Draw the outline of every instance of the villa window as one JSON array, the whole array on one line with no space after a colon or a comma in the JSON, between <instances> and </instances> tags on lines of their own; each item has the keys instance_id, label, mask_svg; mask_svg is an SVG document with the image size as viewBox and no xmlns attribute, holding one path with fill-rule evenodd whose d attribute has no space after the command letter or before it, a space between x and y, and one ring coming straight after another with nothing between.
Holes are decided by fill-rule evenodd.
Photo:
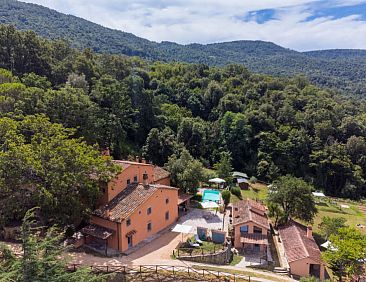
<instances>
[{"instance_id":1,"label":"villa window","mask_svg":"<svg viewBox=\"0 0 366 282\"><path fill-rule=\"evenodd\" d=\"M168 210L165 214L165 219L168 220L169 220L169 212Z\"/></svg>"},{"instance_id":2,"label":"villa window","mask_svg":"<svg viewBox=\"0 0 366 282\"><path fill-rule=\"evenodd\" d=\"M134 182L138 182L138 177L136 176L134 176Z\"/></svg>"},{"instance_id":3,"label":"villa window","mask_svg":"<svg viewBox=\"0 0 366 282\"><path fill-rule=\"evenodd\" d=\"M152 208L150 206L147 210L147 213L148 215L152 213Z\"/></svg>"},{"instance_id":4,"label":"villa window","mask_svg":"<svg viewBox=\"0 0 366 282\"><path fill-rule=\"evenodd\" d=\"M262 228L261 228L254 226L253 229L253 233L263 234L262 233Z\"/></svg>"},{"instance_id":5,"label":"villa window","mask_svg":"<svg viewBox=\"0 0 366 282\"><path fill-rule=\"evenodd\" d=\"M131 179L127 179L127 185L129 185L131 181L129 180Z\"/></svg>"},{"instance_id":6,"label":"villa window","mask_svg":"<svg viewBox=\"0 0 366 282\"><path fill-rule=\"evenodd\" d=\"M167 199L165 201L167 205L169 202L169 198L165 198Z\"/></svg>"},{"instance_id":7,"label":"villa window","mask_svg":"<svg viewBox=\"0 0 366 282\"><path fill-rule=\"evenodd\" d=\"M240 233L245 234L249 233L248 232L248 226L246 225L242 226L240 228Z\"/></svg>"},{"instance_id":8,"label":"villa window","mask_svg":"<svg viewBox=\"0 0 366 282\"><path fill-rule=\"evenodd\" d=\"M152 229L152 224L150 221L147 225L147 230L149 233Z\"/></svg>"},{"instance_id":9,"label":"villa window","mask_svg":"<svg viewBox=\"0 0 366 282\"><path fill-rule=\"evenodd\" d=\"M126 226L130 226L131 224L131 219L127 219L126 222Z\"/></svg>"}]
</instances>

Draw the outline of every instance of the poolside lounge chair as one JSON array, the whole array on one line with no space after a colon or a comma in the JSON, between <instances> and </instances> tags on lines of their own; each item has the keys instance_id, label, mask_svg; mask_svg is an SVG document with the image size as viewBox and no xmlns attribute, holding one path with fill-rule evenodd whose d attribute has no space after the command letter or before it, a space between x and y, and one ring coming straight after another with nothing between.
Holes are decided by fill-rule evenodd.
<instances>
[{"instance_id":1,"label":"poolside lounge chair","mask_svg":"<svg viewBox=\"0 0 366 282\"><path fill-rule=\"evenodd\" d=\"M198 234L195 234L194 236L195 242L196 242L200 245L204 244L203 243L203 241L199 239L199 238Z\"/></svg>"}]
</instances>

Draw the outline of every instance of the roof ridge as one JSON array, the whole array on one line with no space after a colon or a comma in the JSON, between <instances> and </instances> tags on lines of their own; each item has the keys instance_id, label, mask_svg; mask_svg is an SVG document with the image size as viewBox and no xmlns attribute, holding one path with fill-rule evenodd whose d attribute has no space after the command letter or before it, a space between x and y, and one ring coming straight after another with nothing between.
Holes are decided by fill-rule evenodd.
<instances>
[{"instance_id":1,"label":"roof ridge","mask_svg":"<svg viewBox=\"0 0 366 282\"><path fill-rule=\"evenodd\" d=\"M301 244L303 247L305 251L306 255L306 257L310 257L310 255L306 246L303 239L304 238L301 234L299 228L301 228L299 223L295 221L292 221L296 224L294 224L296 231L296 232L300 239ZM309 238L306 235L304 236L307 238Z\"/></svg>"}]
</instances>

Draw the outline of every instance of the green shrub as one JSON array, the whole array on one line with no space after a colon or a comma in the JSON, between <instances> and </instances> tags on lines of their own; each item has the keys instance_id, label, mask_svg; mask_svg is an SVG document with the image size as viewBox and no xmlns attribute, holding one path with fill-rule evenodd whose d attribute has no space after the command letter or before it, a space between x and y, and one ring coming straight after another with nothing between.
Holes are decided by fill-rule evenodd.
<instances>
[{"instance_id":1,"label":"green shrub","mask_svg":"<svg viewBox=\"0 0 366 282\"><path fill-rule=\"evenodd\" d=\"M257 181L258 181L256 177L252 176L249 181L249 182L253 184L257 183Z\"/></svg>"},{"instance_id":2,"label":"green shrub","mask_svg":"<svg viewBox=\"0 0 366 282\"><path fill-rule=\"evenodd\" d=\"M197 194L191 199L199 202L203 201L202 200L202 195L198 194Z\"/></svg>"},{"instance_id":3,"label":"green shrub","mask_svg":"<svg viewBox=\"0 0 366 282\"><path fill-rule=\"evenodd\" d=\"M230 202L231 195L230 191L226 190L225 190L221 192L222 196L225 206L227 206Z\"/></svg>"},{"instance_id":4,"label":"green shrub","mask_svg":"<svg viewBox=\"0 0 366 282\"><path fill-rule=\"evenodd\" d=\"M240 199L242 199L241 190L239 187L232 187L231 189L231 193L236 196Z\"/></svg>"}]
</instances>

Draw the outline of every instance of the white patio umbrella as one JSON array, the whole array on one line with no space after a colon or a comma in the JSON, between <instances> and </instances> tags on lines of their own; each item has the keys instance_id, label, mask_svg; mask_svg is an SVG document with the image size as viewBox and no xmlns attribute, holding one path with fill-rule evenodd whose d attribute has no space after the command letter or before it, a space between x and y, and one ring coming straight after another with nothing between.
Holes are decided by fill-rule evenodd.
<instances>
[{"instance_id":1,"label":"white patio umbrella","mask_svg":"<svg viewBox=\"0 0 366 282\"><path fill-rule=\"evenodd\" d=\"M213 208L219 208L219 206L216 202L210 201L206 201L208 202L201 202L201 204L202 208L206 209Z\"/></svg>"},{"instance_id":2,"label":"white patio umbrella","mask_svg":"<svg viewBox=\"0 0 366 282\"><path fill-rule=\"evenodd\" d=\"M172 230L172 232L181 233L182 235L182 243L183 241L183 234L189 234L194 233L193 231L193 227L188 225L186 225L176 224L176 225Z\"/></svg>"},{"instance_id":3,"label":"white patio umbrella","mask_svg":"<svg viewBox=\"0 0 366 282\"><path fill-rule=\"evenodd\" d=\"M212 178L214 179L209 179L209 182L219 184L221 184L227 182L223 179L219 178Z\"/></svg>"}]
</instances>

